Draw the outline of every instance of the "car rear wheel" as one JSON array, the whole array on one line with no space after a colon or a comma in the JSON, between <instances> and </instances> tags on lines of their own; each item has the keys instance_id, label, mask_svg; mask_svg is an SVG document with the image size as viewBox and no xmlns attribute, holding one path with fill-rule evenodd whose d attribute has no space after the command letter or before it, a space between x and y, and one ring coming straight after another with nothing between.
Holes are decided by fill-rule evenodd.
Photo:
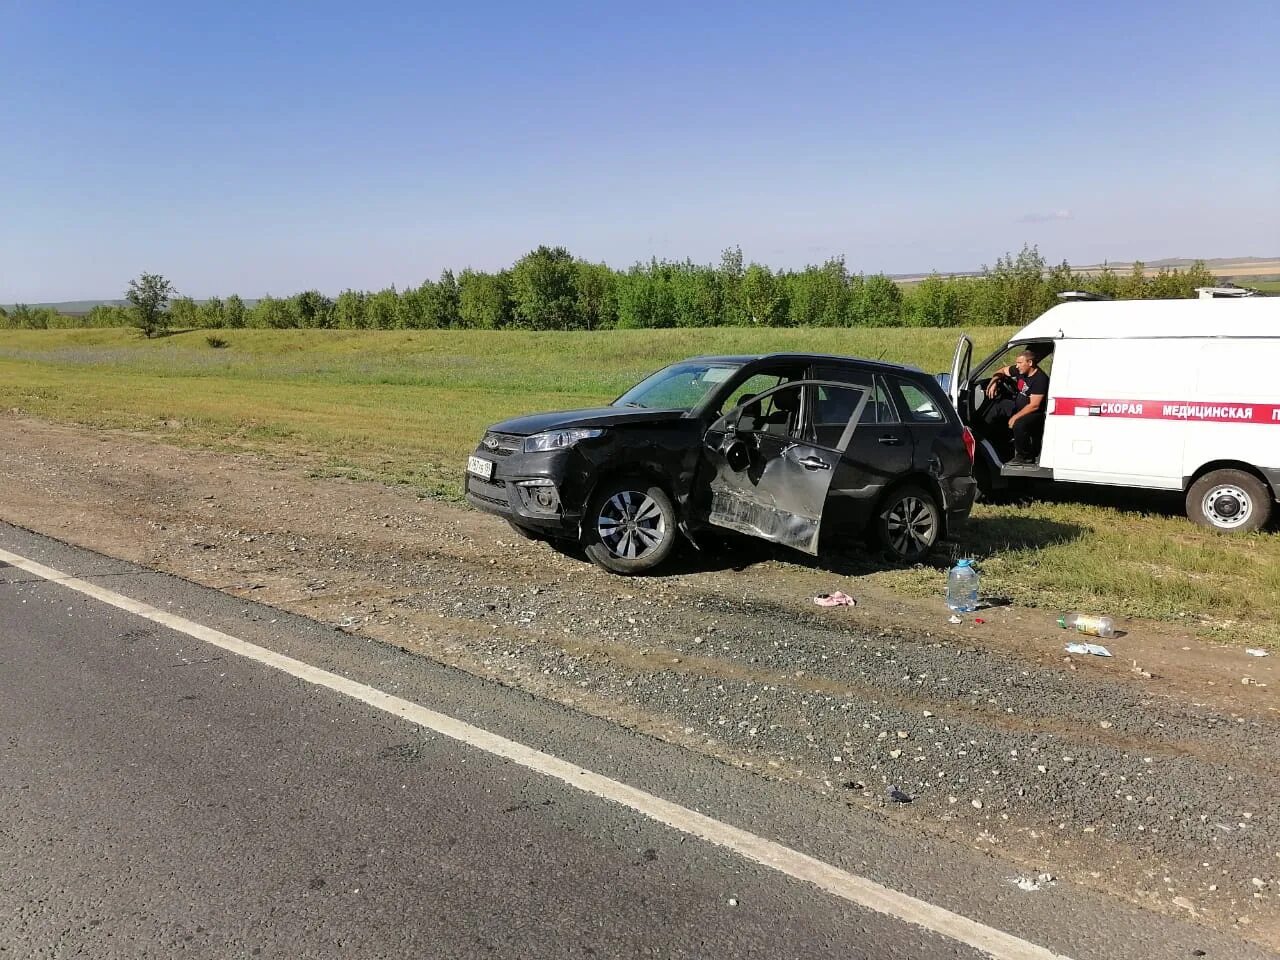
<instances>
[{"instance_id":1,"label":"car rear wheel","mask_svg":"<svg viewBox=\"0 0 1280 960\"><path fill-rule=\"evenodd\" d=\"M669 495L659 486L643 479L625 479L606 483L595 496L584 520L584 548L588 558L610 572L629 575L645 573L659 566L673 552L678 536L676 512Z\"/></svg>"},{"instance_id":2,"label":"car rear wheel","mask_svg":"<svg viewBox=\"0 0 1280 960\"><path fill-rule=\"evenodd\" d=\"M883 500L874 520L873 535L876 542L899 561L915 562L923 559L931 552L941 534L941 512L935 497L926 490L912 483L892 490Z\"/></svg>"},{"instance_id":3,"label":"car rear wheel","mask_svg":"<svg viewBox=\"0 0 1280 960\"><path fill-rule=\"evenodd\" d=\"M1190 519L1203 526L1225 532L1251 532L1263 528L1270 518L1272 503L1271 493L1265 484L1252 474L1239 470L1224 469L1210 472L1191 485L1186 498L1186 511Z\"/></svg>"}]
</instances>

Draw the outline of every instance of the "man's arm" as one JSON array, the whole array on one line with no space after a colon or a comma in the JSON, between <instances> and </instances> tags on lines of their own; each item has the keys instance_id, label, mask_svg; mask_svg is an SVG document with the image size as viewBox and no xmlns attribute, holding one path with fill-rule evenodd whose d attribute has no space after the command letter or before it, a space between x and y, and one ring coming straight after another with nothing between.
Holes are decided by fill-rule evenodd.
<instances>
[{"instance_id":1,"label":"man's arm","mask_svg":"<svg viewBox=\"0 0 1280 960\"><path fill-rule=\"evenodd\" d=\"M1016 365L1012 365L1007 368L1000 368L993 372L986 389L986 395L991 398L994 398L996 394L996 385L999 380L1012 377L1016 369Z\"/></svg>"},{"instance_id":2,"label":"man's arm","mask_svg":"<svg viewBox=\"0 0 1280 960\"><path fill-rule=\"evenodd\" d=\"M1046 396L1045 394L1031 394L1029 397L1029 403L1019 411L1012 416L1008 423L1011 428L1016 421L1022 418L1041 409Z\"/></svg>"}]
</instances>

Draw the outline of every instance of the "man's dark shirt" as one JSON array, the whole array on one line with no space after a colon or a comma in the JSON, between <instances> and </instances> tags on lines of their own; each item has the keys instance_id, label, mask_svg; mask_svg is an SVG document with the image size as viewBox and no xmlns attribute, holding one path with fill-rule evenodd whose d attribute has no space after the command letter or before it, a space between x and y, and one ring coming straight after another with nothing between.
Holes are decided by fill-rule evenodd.
<instances>
[{"instance_id":1,"label":"man's dark shirt","mask_svg":"<svg viewBox=\"0 0 1280 960\"><path fill-rule=\"evenodd\" d=\"M1015 411L1020 411L1030 404L1031 395L1047 396L1049 384L1049 376L1037 367L1034 371L1025 376L1018 374L1015 368L1012 375L1017 388L1017 393L1014 398L1014 405ZM1044 412L1043 402L1039 412Z\"/></svg>"}]
</instances>

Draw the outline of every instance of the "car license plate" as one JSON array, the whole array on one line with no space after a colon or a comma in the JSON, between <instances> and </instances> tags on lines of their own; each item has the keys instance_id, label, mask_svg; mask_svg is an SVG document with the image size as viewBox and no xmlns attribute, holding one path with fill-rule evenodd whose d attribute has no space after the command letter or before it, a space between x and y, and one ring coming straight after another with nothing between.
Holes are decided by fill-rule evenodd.
<instances>
[{"instance_id":1,"label":"car license plate","mask_svg":"<svg viewBox=\"0 0 1280 960\"><path fill-rule=\"evenodd\" d=\"M469 456L467 463L467 471L483 479L488 480L492 478L494 467L494 462L475 456Z\"/></svg>"}]
</instances>

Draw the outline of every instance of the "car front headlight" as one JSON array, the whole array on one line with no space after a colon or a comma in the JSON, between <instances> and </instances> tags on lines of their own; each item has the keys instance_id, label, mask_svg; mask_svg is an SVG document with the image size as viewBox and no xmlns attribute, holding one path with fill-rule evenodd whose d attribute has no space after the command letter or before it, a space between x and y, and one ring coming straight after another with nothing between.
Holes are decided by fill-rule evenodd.
<instances>
[{"instance_id":1,"label":"car front headlight","mask_svg":"<svg viewBox=\"0 0 1280 960\"><path fill-rule=\"evenodd\" d=\"M526 437L523 444L524 452L550 451L569 447L582 440L600 437L604 431L600 429L578 428L569 428L560 430L550 431Z\"/></svg>"}]
</instances>

